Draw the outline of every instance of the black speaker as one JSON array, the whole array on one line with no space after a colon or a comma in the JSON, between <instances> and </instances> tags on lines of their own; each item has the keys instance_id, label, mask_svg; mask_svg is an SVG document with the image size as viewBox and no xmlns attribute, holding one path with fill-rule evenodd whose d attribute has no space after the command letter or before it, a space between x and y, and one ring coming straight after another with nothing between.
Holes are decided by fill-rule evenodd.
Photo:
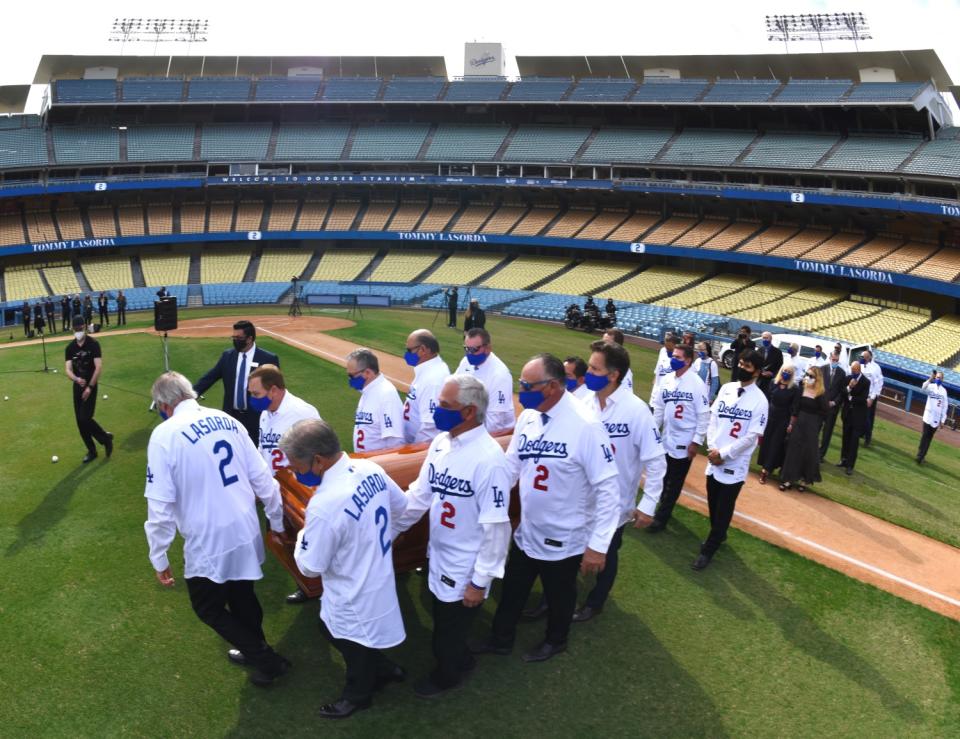
<instances>
[{"instance_id":1,"label":"black speaker","mask_svg":"<svg viewBox=\"0 0 960 739\"><path fill-rule=\"evenodd\" d=\"M177 300L175 296L171 296L155 301L154 306L154 327L156 331L167 331L177 329Z\"/></svg>"}]
</instances>

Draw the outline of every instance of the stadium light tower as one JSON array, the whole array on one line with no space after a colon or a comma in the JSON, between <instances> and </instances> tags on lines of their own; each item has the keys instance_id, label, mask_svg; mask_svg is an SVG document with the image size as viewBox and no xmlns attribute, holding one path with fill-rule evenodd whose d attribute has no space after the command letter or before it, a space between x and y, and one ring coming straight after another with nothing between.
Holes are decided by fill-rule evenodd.
<instances>
[{"instance_id":1,"label":"stadium light tower","mask_svg":"<svg viewBox=\"0 0 960 739\"><path fill-rule=\"evenodd\" d=\"M114 18L107 41L120 43L122 56L124 45L129 41L154 41L154 55L160 42L185 42L188 46L188 53L192 43L202 43L208 41L209 20L196 18Z\"/></svg>"},{"instance_id":2,"label":"stadium light tower","mask_svg":"<svg viewBox=\"0 0 960 739\"><path fill-rule=\"evenodd\" d=\"M765 18L768 41L783 42L787 53L789 53L789 41L819 41L821 52L825 51L822 43L826 40L853 40L856 51L859 51L859 41L872 39L868 22L862 12L836 12L838 13L790 14L768 15Z\"/></svg>"}]
</instances>

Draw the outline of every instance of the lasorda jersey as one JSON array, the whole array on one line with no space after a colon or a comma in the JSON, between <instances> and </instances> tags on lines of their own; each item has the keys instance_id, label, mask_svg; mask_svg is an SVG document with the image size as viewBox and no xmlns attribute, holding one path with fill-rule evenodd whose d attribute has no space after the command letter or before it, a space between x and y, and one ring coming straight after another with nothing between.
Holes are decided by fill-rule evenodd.
<instances>
[{"instance_id":1,"label":"lasorda jersey","mask_svg":"<svg viewBox=\"0 0 960 739\"><path fill-rule=\"evenodd\" d=\"M433 415L439 394L446 379L449 375L449 367L437 356L414 367L414 380L408 391L404 407L404 436L407 443L431 441L438 433L433 420Z\"/></svg>"},{"instance_id":2,"label":"lasorda jersey","mask_svg":"<svg viewBox=\"0 0 960 739\"><path fill-rule=\"evenodd\" d=\"M307 506L304 526L298 538L294 556L298 567L306 576L322 576L324 585L320 617L334 637L350 640L371 648L388 648L400 643L406 638L397 596L392 551L394 522L406 509L406 497L400 488L380 467L370 460L350 458L343 453L340 459L327 471Z\"/></svg>"},{"instance_id":3,"label":"lasorda jersey","mask_svg":"<svg viewBox=\"0 0 960 739\"><path fill-rule=\"evenodd\" d=\"M676 459L687 458L687 450L691 441L701 445L705 437L710 419L709 390L699 376L690 369L679 378L674 371L665 376L653 396L653 413L655 422L662 431L664 447L667 454Z\"/></svg>"},{"instance_id":4,"label":"lasorda jersey","mask_svg":"<svg viewBox=\"0 0 960 739\"><path fill-rule=\"evenodd\" d=\"M578 401L566 392L548 413L546 424L539 410L529 409L521 413L507 452L512 481L518 479L521 505L521 521L515 533L516 544L534 559L558 560L582 554L587 546L604 553L617 526L619 515L619 489L613 451L604 428L582 401Z\"/></svg>"},{"instance_id":5,"label":"lasorda jersey","mask_svg":"<svg viewBox=\"0 0 960 739\"><path fill-rule=\"evenodd\" d=\"M466 586L470 582L484 537L482 524L509 523L510 483L506 459L500 444L493 439L484 427L478 427L453 438L444 431L433 440L419 475L407 493L422 503L429 499L430 532L429 545L429 588L440 601L451 602L462 600Z\"/></svg>"},{"instance_id":6,"label":"lasorda jersey","mask_svg":"<svg viewBox=\"0 0 960 739\"><path fill-rule=\"evenodd\" d=\"M719 483L730 484L743 482L747 476L751 457L766 427L768 412L768 399L754 382L744 388L736 381L722 386L712 407L707 437L708 447L718 449L723 461L718 466L708 463L706 473L713 476Z\"/></svg>"},{"instance_id":7,"label":"lasorda jersey","mask_svg":"<svg viewBox=\"0 0 960 739\"><path fill-rule=\"evenodd\" d=\"M279 442L283 434L298 421L308 419L321 419L316 408L287 390L280 404L275 412L263 411L260 418L260 436L258 448L271 470L275 471L289 465L289 461L279 447Z\"/></svg>"},{"instance_id":8,"label":"lasorda jersey","mask_svg":"<svg viewBox=\"0 0 960 739\"><path fill-rule=\"evenodd\" d=\"M455 370L457 374L471 374L482 382L488 393L489 401L485 419L485 427L491 433L512 429L515 424L516 418L513 395L513 381L508 367L492 351L481 365L475 367L469 363L465 356Z\"/></svg>"},{"instance_id":9,"label":"lasorda jersey","mask_svg":"<svg viewBox=\"0 0 960 739\"><path fill-rule=\"evenodd\" d=\"M360 400L356 409L353 435L354 451L359 452L373 451L398 446L404 442L403 416L403 406L398 391L384 375L380 374L361 391Z\"/></svg>"}]
</instances>

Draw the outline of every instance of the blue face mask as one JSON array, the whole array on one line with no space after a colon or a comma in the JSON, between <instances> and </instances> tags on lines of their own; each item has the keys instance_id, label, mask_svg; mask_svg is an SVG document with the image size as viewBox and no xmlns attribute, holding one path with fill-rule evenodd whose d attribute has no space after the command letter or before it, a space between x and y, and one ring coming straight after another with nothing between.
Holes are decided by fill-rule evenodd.
<instances>
[{"instance_id":1,"label":"blue face mask","mask_svg":"<svg viewBox=\"0 0 960 739\"><path fill-rule=\"evenodd\" d=\"M533 409L538 407L545 402L545 397L542 391L538 390L531 390L527 391L520 391L518 394L518 399L522 407L526 409Z\"/></svg>"},{"instance_id":2,"label":"blue face mask","mask_svg":"<svg viewBox=\"0 0 960 739\"><path fill-rule=\"evenodd\" d=\"M419 363L419 355L415 352L405 351L404 355L404 359L406 363L410 366L417 366Z\"/></svg>"},{"instance_id":3,"label":"blue face mask","mask_svg":"<svg viewBox=\"0 0 960 739\"><path fill-rule=\"evenodd\" d=\"M574 392L578 386L578 382L576 378L572 379L567 378L565 382L567 392Z\"/></svg>"},{"instance_id":4,"label":"blue face mask","mask_svg":"<svg viewBox=\"0 0 960 739\"><path fill-rule=\"evenodd\" d=\"M157 410L158 414L162 420L163 421L167 420L169 417L164 411L158 408Z\"/></svg>"},{"instance_id":5,"label":"blue face mask","mask_svg":"<svg viewBox=\"0 0 960 739\"><path fill-rule=\"evenodd\" d=\"M817 351L815 353L815 358L819 359L822 355L821 356L821 352Z\"/></svg>"},{"instance_id":6,"label":"blue face mask","mask_svg":"<svg viewBox=\"0 0 960 739\"><path fill-rule=\"evenodd\" d=\"M361 375L357 375L352 377L348 375L348 385L353 389L357 391L362 391L365 385L365 378Z\"/></svg>"},{"instance_id":7,"label":"blue face mask","mask_svg":"<svg viewBox=\"0 0 960 739\"><path fill-rule=\"evenodd\" d=\"M433 413L433 418L436 428L440 431L449 431L464 422L461 410L448 409L437 406Z\"/></svg>"},{"instance_id":8,"label":"blue face mask","mask_svg":"<svg viewBox=\"0 0 960 739\"><path fill-rule=\"evenodd\" d=\"M260 412L265 411L268 409L271 402L269 397L265 395L261 398L258 398L252 395L248 394L248 407L252 410Z\"/></svg>"},{"instance_id":9,"label":"blue face mask","mask_svg":"<svg viewBox=\"0 0 960 739\"><path fill-rule=\"evenodd\" d=\"M585 375L585 384L589 390L596 392L603 390L609 383L609 377L606 375L597 375L587 372Z\"/></svg>"},{"instance_id":10,"label":"blue face mask","mask_svg":"<svg viewBox=\"0 0 960 739\"><path fill-rule=\"evenodd\" d=\"M701 359L705 359L706 357L706 352L701 351L699 352L698 353L698 357Z\"/></svg>"},{"instance_id":11,"label":"blue face mask","mask_svg":"<svg viewBox=\"0 0 960 739\"><path fill-rule=\"evenodd\" d=\"M796 355L796 351L792 349L789 349L788 352L789 356L793 357L794 356Z\"/></svg>"},{"instance_id":12,"label":"blue face mask","mask_svg":"<svg viewBox=\"0 0 960 739\"><path fill-rule=\"evenodd\" d=\"M466 354L466 358L468 362L471 366L477 367L484 363L489 355L486 353L482 353L478 352L473 354Z\"/></svg>"},{"instance_id":13,"label":"blue face mask","mask_svg":"<svg viewBox=\"0 0 960 739\"><path fill-rule=\"evenodd\" d=\"M861 364L868 364L870 360L865 357L861 356Z\"/></svg>"},{"instance_id":14,"label":"blue face mask","mask_svg":"<svg viewBox=\"0 0 960 739\"><path fill-rule=\"evenodd\" d=\"M855 379L859 378L861 373L859 372L852 372L851 375L852 378Z\"/></svg>"},{"instance_id":15,"label":"blue face mask","mask_svg":"<svg viewBox=\"0 0 960 739\"><path fill-rule=\"evenodd\" d=\"M830 365L831 369L836 370L839 366L840 365L836 362L831 362Z\"/></svg>"},{"instance_id":16,"label":"blue face mask","mask_svg":"<svg viewBox=\"0 0 960 739\"><path fill-rule=\"evenodd\" d=\"M674 372L681 370L686 366L684 360L673 357L670 357L670 364L671 368Z\"/></svg>"},{"instance_id":17,"label":"blue face mask","mask_svg":"<svg viewBox=\"0 0 960 739\"><path fill-rule=\"evenodd\" d=\"M296 479L302 484L309 487L315 487L321 484L323 476L322 474L316 474L311 471L305 473L295 472Z\"/></svg>"},{"instance_id":18,"label":"blue face mask","mask_svg":"<svg viewBox=\"0 0 960 739\"><path fill-rule=\"evenodd\" d=\"M763 346L768 347L771 345L771 340L765 339L764 338L762 342Z\"/></svg>"},{"instance_id":19,"label":"blue face mask","mask_svg":"<svg viewBox=\"0 0 960 739\"><path fill-rule=\"evenodd\" d=\"M940 386L942 385L942 381L940 378L936 378L934 381L936 385Z\"/></svg>"},{"instance_id":20,"label":"blue face mask","mask_svg":"<svg viewBox=\"0 0 960 739\"><path fill-rule=\"evenodd\" d=\"M783 372L781 375L782 380L785 381L790 381L792 377L792 373L790 372Z\"/></svg>"}]
</instances>

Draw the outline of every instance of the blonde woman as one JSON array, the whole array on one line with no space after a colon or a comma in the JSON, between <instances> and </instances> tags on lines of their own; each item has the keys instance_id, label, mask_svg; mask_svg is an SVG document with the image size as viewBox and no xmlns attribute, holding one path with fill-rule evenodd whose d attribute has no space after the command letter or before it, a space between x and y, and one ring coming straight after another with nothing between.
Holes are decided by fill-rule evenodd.
<instances>
[{"instance_id":1,"label":"blonde woman","mask_svg":"<svg viewBox=\"0 0 960 739\"><path fill-rule=\"evenodd\" d=\"M829 403L825 392L823 374L818 368L808 367L802 379L802 391L797 397L788 429L788 441L785 460L782 469L780 490L785 491L796 485L796 489L801 492L806 491L806 486L821 481L819 458L819 437L820 429L829 410Z\"/></svg>"},{"instance_id":2,"label":"blonde woman","mask_svg":"<svg viewBox=\"0 0 960 739\"><path fill-rule=\"evenodd\" d=\"M765 484L769 475L782 465L785 457L788 428L799 391L796 381L794 365L784 364L774 378L769 394L769 416L765 432L761 444L758 460L761 470L759 482Z\"/></svg>"}]
</instances>

